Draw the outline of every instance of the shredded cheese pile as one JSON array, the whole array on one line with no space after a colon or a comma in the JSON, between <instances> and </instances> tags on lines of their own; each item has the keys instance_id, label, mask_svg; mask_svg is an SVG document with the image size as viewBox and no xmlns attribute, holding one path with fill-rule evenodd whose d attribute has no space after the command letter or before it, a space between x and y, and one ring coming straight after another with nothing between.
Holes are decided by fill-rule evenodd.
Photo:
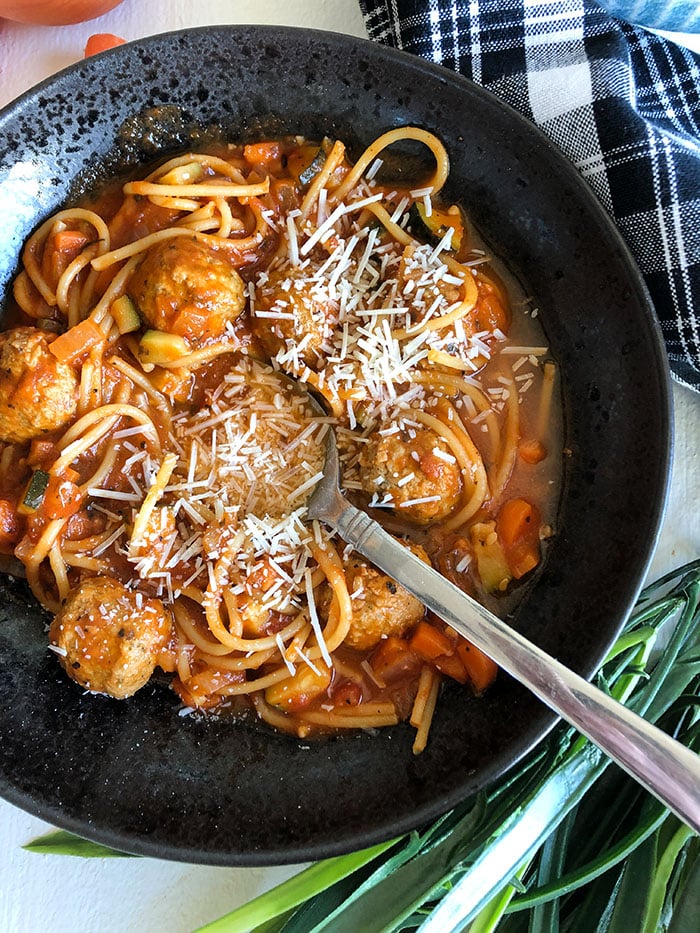
<instances>
[{"instance_id":1,"label":"shredded cheese pile","mask_svg":"<svg viewBox=\"0 0 700 933\"><path fill-rule=\"evenodd\" d=\"M333 402L346 489L361 489L360 452L372 434L416 429L410 413L435 401L414 375L426 362L455 361L460 376L469 380L504 343L504 333L475 331L466 318L433 327L458 309L465 292L465 278L452 272L446 259L452 233L450 229L437 245L417 245L409 236L401 243L367 212L374 204L390 211L390 222L405 231L409 223L408 199L375 189L373 168L344 203L330 207L328 193L322 188L315 211L308 217L293 209L277 223L287 236L274 262L248 283L249 312L277 335L279 347L272 360L273 367L314 385ZM130 476L133 493L109 493L132 504L143 526L124 549L138 577L158 583L160 595L173 599L195 581L209 578L211 591L224 585L241 597L264 576L264 605L286 611L303 604L308 589L310 542L330 534L307 526L305 503L323 468L323 436L329 422L314 415L273 370L245 360L227 375L204 409L193 415L184 413L175 419L168 445L174 453L167 476L135 445L131 466L142 457L143 485ZM506 347L508 353L519 352L513 370L524 368L516 377L519 392L528 389L542 348ZM486 390L495 412L506 403L508 388L498 383ZM301 306L315 333L300 334L298 315ZM103 548L128 535L127 525L120 524ZM477 424L488 412L469 411L470 400L465 397L466 414ZM475 249L473 263L466 263L466 276L486 257ZM430 213L430 188L418 193ZM391 506L377 493L369 505ZM314 338L313 365L307 363L307 351Z\"/></svg>"},{"instance_id":2,"label":"shredded cheese pile","mask_svg":"<svg viewBox=\"0 0 700 933\"><path fill-rule=\"evenodd\" d=\"M308 544L321 530L306 526L306 501L322 474L327 419L319 418L292 386L269 368L245 358L226 375L206 406L195 414L182 413L174 420L169 445L173 451L173 469L163 483L156 474L134 524L128 554L138 577L159 583L170 600L203 576L216 586L226 583L238 597L254 587L256 579L263 586L265 607L286 611L297 604L306 587L305 574L310 555ZM150 512L144 528L138 526L149 496L159 502Z\"/></svg>"},{"instance_id":3,"label":"shredded cheese pile","mask_svg":"<svg viewBox=\"0 0 700 933\"><path fill-rule=\"evenodd\" d=\"M437 245L405 245L384 234L382 227L368 221L361 210L371 204L391 205L397 194L372 193L372 182L359 185L352 200L341 204L326 216L325 199L320 200L315 222L291 211L287 218L288 252L249 285L250 315L280 322L295 319L293 304L303 301L316 321L324 309L330 308L335 319L326 336L313 368L326 392L343 401L349 426L372 430L377 426L391 421L413 405L420 406L426 394L422 386L411 383L416 367L439 354L449 354L467 376L477 372L490 357L492 341L503 342L504 333L473 332L463 319L440 329L429 324L455 312L464 294L464 278L452 273L444 259L452 236L449 230ZM303 354L308 344L280 328L277 333L284 343L273 362L283 370L309 378ZM259 294L266 291L271 271L279 284L277 297L271 307L260 308ZM402 198L390 214L391 220L403 229L408 225L408 199Z\"/></svg>"}]
</instances>

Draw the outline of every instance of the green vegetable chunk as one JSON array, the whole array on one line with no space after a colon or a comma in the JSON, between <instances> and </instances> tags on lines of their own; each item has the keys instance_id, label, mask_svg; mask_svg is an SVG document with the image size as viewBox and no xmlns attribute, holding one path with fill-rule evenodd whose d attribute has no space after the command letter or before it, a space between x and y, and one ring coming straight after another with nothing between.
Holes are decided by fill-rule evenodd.
<instances>
[{"instance_id":1,"label":"green vegetable chunk","mask_svg":"<svg viewBox=\"0 0 700 933\"><path fill-rule=\"evenodd\" d=\"M160 365L173 362L187 355L189 351L189 346L183 337L157 330L147 330L142 337L139 346L139 357L142 363Z\"/></svg>"},{"instance_id":2,"label":"green vegetable chunk","mask_svg":"<svg viewBox=\"0 0 700 933\"><path fill-rule=\"evenodd\" d=\"M322 146L316 154L309 165L300 173L299 178L300 185L305 188L309 186L315 177L322 169L326 161L327 154Z\"/></svg>"},{"instance_id":3,"label":"green vegetable chunk","mask_svg":"<svg viewBox=\"0 0 700 933\"><path fill-rule=\"evenodd\" d=\"M447 209L438 209L433 205L430 214L423 202L417 201L412 205L409 215L412 228L419 238L435 244L441 241L451 228L452 234L448 248L453 251L459 250L463 243L465 228L460 208L455 205Z\"/></svg>"},{"instance_id":4,"label":"green vegetable chunk","mask_svg":"<svg viewBox=\"0 0 700 933\"><path fill-rule=\"evenodd\" d=\"M121 334L131 333L139 329L141 324L139 316L135 306L133 302L129 296L125 294L116 299L111 306L110 311L120 333Z\"/></svg>"},{"instance_id":5,"label":"green vegetable chunk","mask_svg":"<svg viewBox=\"0 0 700 933\"><path fill-rule=\"evenodd\" d=\"M22 514L27 515L36 511L43 501L50 478L48 473L40 469L34 471L28 485L21 504L18 511Z\"/></svg>"},{"instance_id":6,"label":"green vegetable chunk","mask_svg":"<svg viewBox=\"0 0 700 933\"><path fill-rule=\"evenodd\" d=\"M427 827L368 849L321 861L202 929L200 933L357 933L397 933L413 929L425 933L522 933L639 931L645 933L695 933L700 906L700 839L573 728L562 724L522 761L483 792L457 806ZM700 559L670 573L645 589L623 632L597 675L597 684L652 722L657 722L690 748L700 750ZM111 854L63 832L30 842L30 850L89 856ZM667 633L662 649L653 651L658 631Z\"/></svg>"}]
</instances>

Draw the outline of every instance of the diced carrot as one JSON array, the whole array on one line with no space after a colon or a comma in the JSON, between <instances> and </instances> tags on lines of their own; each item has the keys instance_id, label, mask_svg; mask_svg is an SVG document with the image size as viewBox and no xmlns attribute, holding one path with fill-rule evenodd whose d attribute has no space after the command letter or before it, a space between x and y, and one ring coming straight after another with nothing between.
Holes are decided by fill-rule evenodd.
<instances>
[{"instance_id":1,"label":"diced carrot","mask_svg":"<svg viewBox=\"0 0 700 933\"><path fill-rule=\"evenodd\" d=\"M539 535L540 525L539 514L535 506L523 499L515 498L506 501L500 508L497 519L497 531L504 548L508 562L514 578L519 579L535 567L540 561L540 548Z\"/></svg>"},{"instance_id":2,"label":"diced carrot","mask_svg":"<svg viewBox=\"0 0 700 933\"><path fill-rule=\"evenodd\" d=\"M72 327L49 344L49 348L53 355L61 362L72 363L95 347L104 342L105 336L98 326L91 318L87 318Z\"/></svg>"},{"instance_id":3,"label":"diced carrot","mask_svg":"<svg viewBox=\"0 0 700 933\"><path fill-rule=\"evenodd\" d=\"M296 669L296 673L289 678L267 687L265 694L266 701L271 705L293 711L302 709L318 696L325 693L331 682L331 671L322 661L317 661L315 669L310 668L305 664Z\"/></svg>"},{"instance_id":4,"label":"diced carrot","mask_svg":"<svg viewBox=\"0 0 700 933\"><path fill-rule=\"evenodd\" d=\"M51 474L40 508L44 516L50 519L66 518L80 510L83 499L83 494L78 486L71 480Z\"/></svg>"},{"instance_id":5,"label":"diced carrot","mask_svg":"<svg viewBox=\"0 0 700 933\"><path fill-rule=\"evenodd\" d=\"M498 670L497 666L486 654L463 638L458 645L457 652L466 669L469 681L474 691L478 695L482 694L495 680Z\"/></svg>"},{"instance_id":6,"label":"diced carrot","mask_svg":"<svg viewBox=\"0 0 700 933\"><path fill-rule=\"evenodd\" d=\"M533 522L534 514L534 507L526 500L519 498L515 498L506 501L499 510L497 522L497 530L503 544L506 548L510 547L527 532L528 525Z\"/></svg>"},{"instance_id":7,"label":"diced carrot","mask_svg":"<svg viewBox=\"0 0 700 933\"><path fill-rule=\"evenodd\" d=\"M410 647L418 656L427 661L433 661L442 655L450 655L454 653L455 647L451 640L440 630L426 621L421 620L412 634L409 641Z\"/></svg>"},{"instance_id":8,"label":"diced carrot","mask_svg":"<svg viewBox=\"0 0 700 933\"><path fill-rule=\"evenodd\" d=\"M373 672L377 678L385 683L391 683L407 675L416 673L421 666L421 660L411 649L407 641L395 635L391 635L381 640L371 657L370 664Z\"/></svg>"},{"instance_id":9,"label":"diced carrot","mask_svg":"<svg viewBox=\"0 0 700 933\"><path fill-rule=\"evenodd\" d=\"M266 592L279 581L280 577L279 573L274 568L269 558L263 558L258 562L256 566L248 575L246 579L246 586L250 590L257 590L262 592Z\"/></svg>"},{"instance_id":10,"label":"diced carrot","mask_svg":"<svg viewBox=\"0 0 700 933\"><path fill-rule=\"evenodd\" d=\"M46 263L42 262L43 268L47 266L50 259L50 267L57 281L72 261L81 253L88 241L88 237L81 231L66 229L56 231L53 235L51 241L51 248L45 251Z\"/></svg>"},{"instance_id":11,"label":"diced carrot","mask_svg":"<svg viewBox=\"0 0 700 933\"><path fill-rule=\"evenodd\" d=\"M538 439L525 439L520 442L518 446L518 456L525 462L532 465L539 463L547 456L547 451L543 444Z\"/></svg>"},{"instance_id":12,"label":"diced carrot","mask_svg":"<svg viewBox=\"0 0 700 933\"><path fill-rule=\"evenodd\" d=\"M111 33L92 34L88 39L84 51L84 57L86 58L125 43L126 40Z\"/></svg>"},{"instance_id":13,"label":"diced carrot","mask_svg":"<svg viewBox=\"0 0 700 933\"><path fill-rule=\"evenodd\" d=\"M244 157L250 164L263 166L273 171L275 171L281 168L281 149L278 141L264 141L244 146L243 152Z\"/></svg>"},{"instance_id":14,"label":"diced carrot","mask_svg":"<svg viewBox=\"0 0 700 933\"><path fill-rule=\"evenodd\" d=\"M510 321L510 313L506 297L496 283L482 273L477 276L478 299L474 313L477 329L492 332L498 329L507 333Z\"/></svg>"},{"instance_id":15,"label":"diced carrot","mask_svg":"<svg viewBox=\"0 0 700 933\"><path fill-rule=\"evenodd\" d=\"M31 440L27 461L30 466L42 466L55 460L58 454L58 448L55 442L39 438Z\"/></svg>"},{"instance_id":16,"label":"diced carrot","mask_svg":"<svg viewBox=\"0 0 700 933\"><path fill-rule=\"evenodd\" d=\"M75 253L81 250L87 244L88 240L87 235L80 231L68 229L55 232L53 239L53 247L58 252L62 252Z\"/></svg>"},{"instance_id":17,"label":"diced carrot","mask_svg":"<svg viewBox=\"0 0 700 933\"><path fill-rule=\"evenodd\" d=\"M432 663L441 673L453 679L462 684L466 683L469 679L469 675L466 667L462 659L456 651L453 655L441 655L435 658Z\"/></svg>"}]
</instances>

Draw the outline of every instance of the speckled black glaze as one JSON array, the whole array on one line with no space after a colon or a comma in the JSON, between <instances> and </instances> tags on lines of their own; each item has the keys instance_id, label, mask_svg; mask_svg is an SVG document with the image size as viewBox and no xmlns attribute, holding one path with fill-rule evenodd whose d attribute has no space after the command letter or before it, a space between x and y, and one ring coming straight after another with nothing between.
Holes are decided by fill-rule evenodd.
<instances>
[{"instance_id":1,"label":"speckled black glaze","mask_svg":"<svg viewBox=\"0 0 700 933\"><path fill-rule=\"evenodd\" d=\"M169 148L179 149L215 132L234 138L272 132L339 135L358 147L392 126L415 122L439 133L452 155L449 194L464 201L475 224L536 295L554 353L562 365L567 449L558 530L544 568L514 620L519 629L584 675L595 669L635 599L655 541L665 499L669 462L669 386L663 345L640 276L614 228L577 174L528 123L469 82L417 59L343 36L278 28L233 27L174 33L125 46L81 63L41 85L0 114L0 289L5 289L16 266L22 241L41 219L97 180ZM45 621L21 584L3 583L0 601L0 791L7 799L57 825L131 852L215 864L266 864L315 859L379 841L428 820L486 785L521 757L553 724L553 716L507 676L482 700L456 688L445 691L425 754L412 757L410 727L316 743L300 743L244 723L200 722L178 716L176 698L164 688L151 685L127 702L86 695L65 677L46 648ZM166 105L156 118L143 112Z\"/></svg>"}]
</instances>

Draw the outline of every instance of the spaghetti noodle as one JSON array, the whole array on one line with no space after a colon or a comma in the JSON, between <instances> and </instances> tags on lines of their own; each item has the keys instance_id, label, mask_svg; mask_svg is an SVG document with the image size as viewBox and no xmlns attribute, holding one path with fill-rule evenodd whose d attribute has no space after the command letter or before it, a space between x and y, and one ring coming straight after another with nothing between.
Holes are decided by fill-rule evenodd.
<instances>
[{"instance_id":1,"label":"spaghetti noodle","mask_svg":"<svg viewBox=\"0 0 700 933\"><path fill-rule=\"evenodd\" d=\"M8 328L0 338L0 547L23 561L33 593L52 614L50 646L72 678L89 690L126 698L148 682L156 668L166 672L188 711L252 711L271 726L298 736L411 722L417 731L415 752L424 748L442 680L449 677L481 693L496 674L486 658L426 613L419 601L351 552L331 532L306 518L306 500L322 472L325 431L337 432L345 489L407 544L464 589L487 601L504 600L539 562L556 494L553 365L532 316L469 230L462 209L444 200L450 161L437 136L406 126L380 136L352 165L342 141L315 143L296 137L179 156L43 223L25 245ZM386 179L382 159L406 142L426 147L436 167L416 183ZM320 418L286 376L305 383L323 398L329 415Z\"/></svg>"}]
</instances>

